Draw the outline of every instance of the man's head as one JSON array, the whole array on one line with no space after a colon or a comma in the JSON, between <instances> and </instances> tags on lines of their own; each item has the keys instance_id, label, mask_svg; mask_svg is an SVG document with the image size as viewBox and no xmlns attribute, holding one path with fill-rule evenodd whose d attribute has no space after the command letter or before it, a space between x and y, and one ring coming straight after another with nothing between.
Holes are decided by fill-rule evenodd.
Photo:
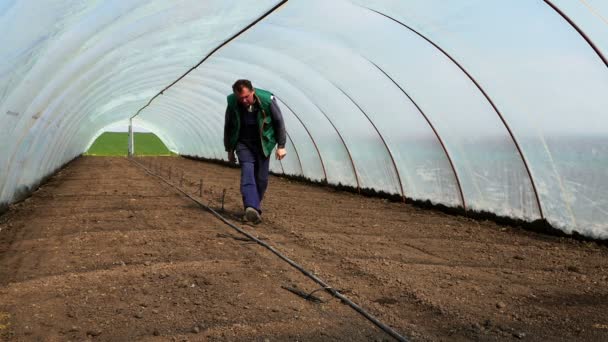
<instances>
[{"instance_id":1,"label":"man's head","mask_svg":"<svg viewBox=\"0 0 608 342\"><path fill-rule=\"evenodd\" d=\"M240 79L235 82L232 87L234 93L237 98L238 103L244 106L252 106L255 102L255 91L252 85L251 81L244 79Z\"/></svg>"}]
</instances>

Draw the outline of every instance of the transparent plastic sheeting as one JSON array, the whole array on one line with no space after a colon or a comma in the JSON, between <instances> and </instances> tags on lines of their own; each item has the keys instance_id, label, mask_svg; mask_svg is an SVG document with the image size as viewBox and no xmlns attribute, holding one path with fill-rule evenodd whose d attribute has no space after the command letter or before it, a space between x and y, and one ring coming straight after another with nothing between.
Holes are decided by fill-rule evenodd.
<instances>
[{"instance_id":1,"label":"transparent plastic sheeting","mask_svg":"<svg viewBox=\"0 0 608 342\"><path fill-rule=\"evenodd\" d=\"M222 141L226 95L235 79L246 78L277 95L288 129L288 158L270 163L274 172L385 192L444 205L531 221L545 217L552 225L567 232L577 231L590 237L608 237L608 69L596 51L564 17L544 1L514 0L419 1L415 0L292 0L231 42L155 100L135 120L135 124L154 131L173 150L184 155L226 159ZM130 117L160 90L188 70L215 47L276 5L279 1L158 1L58 1L34 5L4 1L0 6L0 27L9 28L4 38L0 72L1 137L1 202L10 202L20 187L28 186L85 150L107 125ZM551 0L606 56L608 50L608 7L603 0Z\"/></svg>"},{"instance_id":2,"label":"transparent plastic sheeting","mask_svg":"<svg viewBox=\"0 0 608 342\"><path fill-rule=\"evenodd\" d=\"M568 0L552 0L552 3L569 16L583 31L587 35L592 37L594 43L600 50L604 56L608 57L608 1L604 0L580 0L576 1Z\"/></svg>"},{"instance_id":3,"label":"transparent plastic sheeting","mask_svg":"<svg viewBox=\"0 0 608 342\"><path fill-rule=\"evenodd\" d=\"M448 52L476 77L502 112L521 146L537 186L543 211L550 223L566 231L577 230L593 236L608 236L608 116L606 112L608 105L608 70L597 54L574 28L561 16L543 1L465 1L456 6L445 6L440 0L423 2L409 1L360 1L361 5L370 7L416 28ZM602 30L587 31L588 36L605 51L607 47L601 37L608 33L608 26L604 24ZM586 0L583 4L588 11L605 14L606 6ZM561 9L568 14L573 6Z\"/></svg>"},{"instance_id":4,"label":"transparent plastic sheeting","mask_svg":"<svg viewBox=\"0 0 608 342\"><path fill-rule=\"evenodd\" d=\"M198 62L202 56L255 20L275 5L277 1L260 0L247 5L242 2L221 0L191 1L110 0L106 1L5 1L0 1L0 25L4 33L0 39L1 52L0 65L0 133L0 203L10 202L20 193L37 183L41 178L84 151L91 140L104 127L113 122L130 117L155 94ZM147 122L141 124L154 129L165 140L179 140L180 136L165 134L166 123Z\"/></svg>"}]
</instances>

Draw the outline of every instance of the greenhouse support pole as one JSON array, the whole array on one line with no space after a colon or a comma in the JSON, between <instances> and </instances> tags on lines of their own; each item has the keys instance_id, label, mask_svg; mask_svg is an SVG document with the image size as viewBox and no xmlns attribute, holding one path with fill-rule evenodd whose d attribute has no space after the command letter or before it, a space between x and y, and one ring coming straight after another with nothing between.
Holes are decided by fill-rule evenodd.
<instances>
[{"instance_id":1,"label":"greenhouse support pole","mask_svg":"<svg viewBox=\"0 0 608 342\"><path fill-rule=\"evenodd\" d=\"M129 119L128 136L128 156L131 157L134 155L134 139L133 134L132 119L133 118Z\"/></svg>"}]
</instances>

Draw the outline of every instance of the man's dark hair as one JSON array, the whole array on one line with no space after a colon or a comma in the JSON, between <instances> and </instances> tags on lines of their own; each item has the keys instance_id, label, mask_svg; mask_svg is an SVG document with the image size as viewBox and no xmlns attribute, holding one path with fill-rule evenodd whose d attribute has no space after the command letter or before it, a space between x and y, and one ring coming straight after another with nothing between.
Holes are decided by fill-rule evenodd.
<instances>
[{"instance_id":1,"label":"man's dark hair","mask_svg":"<svg viewBox=\"0 0 608 342\"><path fill-rule=\"evenodd\" d=\"M243 88L246 88L250 90L253 90L253 87L251 81L244 79L239 79L232 85L233 92L237 93L241 92Z\"/></svg>"}]
</instances>

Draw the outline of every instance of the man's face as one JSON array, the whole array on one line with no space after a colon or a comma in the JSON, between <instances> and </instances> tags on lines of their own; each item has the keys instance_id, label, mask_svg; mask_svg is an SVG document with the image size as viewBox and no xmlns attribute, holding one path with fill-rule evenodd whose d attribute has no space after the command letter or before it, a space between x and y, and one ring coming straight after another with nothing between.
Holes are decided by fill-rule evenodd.
<instances>
[{"instance_id":1,"label":"man's face","mask_svg":"<svg viewBox=\"0 0 608 342\"><path fill-rule=\"evenodd\" d=\"M244 87L240 90L241 91L236 93L237 98L239 103L244 106L247 107L253 105L255 101L255 91L249 89L245 87Z\"/></svg>"}]
</instances>

